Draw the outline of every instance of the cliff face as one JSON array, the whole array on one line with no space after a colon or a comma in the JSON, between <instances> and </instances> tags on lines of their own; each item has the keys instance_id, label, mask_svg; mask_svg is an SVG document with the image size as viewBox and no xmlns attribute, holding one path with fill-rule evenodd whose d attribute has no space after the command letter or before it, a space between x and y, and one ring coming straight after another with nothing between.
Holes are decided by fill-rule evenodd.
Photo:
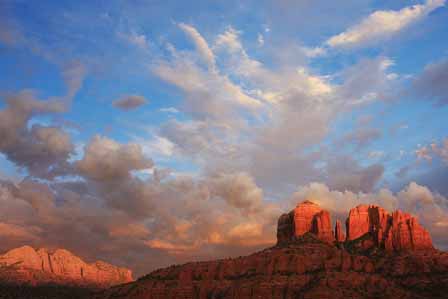
<instances>
[{"instance_id":1,"label":"cliff face","mask_svg":"<svg viewBox=\"0 0 448 299\"><path fill-rule=\"evenodd\" d=\"M343 231L342 226L339 220L336 221L335 231L331 230L331 218L329 212L324 210L315 203L307 201L298 204L295 209L288 213L281 216L278 221L277 238L280 245L291 241L307 233L313 233L318 239L331 244L336 241L340 243L360 241L355 245L362 249L380 248L389 251L433 249L430 234L419 224L417 219L409 214L398 210L390 214L384 209L378 206L372 205L360 205L350 210L349 215L346 221L346 235Z\"/></svg>"},{"instance_id":2,"label":"cliff face","mask_svg":"<svg viewBox=\"0 0 448 299\"><path fill-rule=\"evenodd\" d=\"M330 214L315 203L308 201L304 201L296 206L294 210L287 214L284 214L279 218L277 234L278 243L284 243L310 232L316 235L318 239L327 242L334 242L334 235L332 231Z\"/></svg>"},{"instance_id":3,"label":"cliff face","mask_svg":"<svg viewBox=\"0 0 448 299\"><path fill-rule=\"evenodd\" d=\"M349 216L346 222L347 232L347 241L354 241L367 235L371 238L367 238L370 242L366 242L361 246L365 249L372 247L378 247L383 248L389 251L417 250L432 249L433 247L431 238L428 232L419 224L417 219L409 214L398 210L390 214L382 208L374 205L361 205L350 210Z\"/></svg>"},{"instance_id":4,"label":"cliff face","mask_svg":"<svg viewBox=\"0 0 448 299\"><path fill-rule=\"evenodd\" d=\"M90 264L85 262L67 250L59 249L52 251L42 248L37 251L29 246L24 246L9 251L0 257L0 281L18 284L19 283L34 285L53 283L64 285L75 285L84 286L107 287L113 285L132 281L132 272L127 269L114 266L100 261Z\"/></svg>"},{"instance_id":5,"label":"cliff face","mask_svg":"<svg viewBox=\"0 0 448 299\"><path fill-rule=\"evenodd\" d=\"M237 299L274 298L291 299L300 298L307 299L318 298L322 299L363 298L420 298L445 298L448 291L448 253L438 251L433 248L426 232L411 215L397 211L390 215L383 209L373 206L360 206L351 210L347 222L347 238L344 235L340 221L335 223L335 236L331 233L329 213L309 201L300 204L291 212L281 216L278 222L278 242L275 246L245 257L205 262L189 263L157 270L140 279L135 282L114 287L98 294L95 299L177 299L181 298L188 299ZM378 250L359 250L356 246L369 244Z\"/></svg>"}]
</instances>

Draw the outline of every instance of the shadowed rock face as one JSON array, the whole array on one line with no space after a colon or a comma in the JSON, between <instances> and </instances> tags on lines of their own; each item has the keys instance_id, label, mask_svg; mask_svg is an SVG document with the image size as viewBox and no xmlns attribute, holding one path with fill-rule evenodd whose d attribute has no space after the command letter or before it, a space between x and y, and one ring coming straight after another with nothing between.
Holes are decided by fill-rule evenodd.
<instances>
[{"instance_id":1,"label":"shadowed rock face","mask_svg":"<svg viewBox=\"0 0 448 299\"><path fill-rule=\"evenodd\" d=\"M7 283L38 285L52 283L63 285L70 285L100 287L108 287L112 285L129 282L133 280L131 271L127 269L114 266L104 262L99 261L89 264L85 262L67 250L59 249L52 251L42 248L37 251L29 246L24 246L9 251L0 257L0 282Z\"/></svg>"},{"instance_id":2,"label":"shadowed rock face","mask_svg":"<svg viewBox=\"0 0 448 299\"><path fill-rule=\"evenodd\" d=\"M337 219L335 226L335 238L336 242L344 242L346 238L345 234L342 230L342 226L340 221L338 220Z\"/></svg>"},{"instance_id":3,"label":"shadowed rock face","mask_svg":"<svg viewBox=\"0 0 448 299\"><path fill-rule=\"evenodd\" d=\"M278 298L287 299L301 298L305 299L380 298L406 298L410 299L435 298L445 298L448 293L448 253L438 251L431 246L424 230L411 215L396 211L391 215L379 207L358 207L352 210L347 221L347 239L343 235L341 223L337 222L335 229L336 238L328 236L330 221L330 215L313 203L305 202L300 204L290 213L282 215L278 221L278 245L245 257L203 262L189 263L157 270L131 283L114 287L96 295L94 299L180 299L207 299L211 298L232 299ZM377 250L358 250L360 245L371 244ZM379 243L375 243L378 237L385 238Z\"/></svg>"}]
</instances>

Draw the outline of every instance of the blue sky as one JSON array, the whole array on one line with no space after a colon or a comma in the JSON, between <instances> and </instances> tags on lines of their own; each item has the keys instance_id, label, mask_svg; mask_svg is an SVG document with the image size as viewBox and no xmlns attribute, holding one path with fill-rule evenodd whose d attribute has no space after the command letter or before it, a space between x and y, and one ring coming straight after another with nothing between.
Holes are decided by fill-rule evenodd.
<instances>
[{"instance_id":1,"label":"blue sky","mask_svg":"<svg viewBox=\"0 0 448 299\"><path fill-rule=\"evenodd\" d=\"M432 193L435 200L448 195L444 182L447 177L448 149L446 120L448 115L448 11L444 0L408 1L287 1L94 1L23 1L5 0L0 6L0 107L3 111L0 129L4 142L0 144L0 178L18 183L30 180L49 186L56 198L64 199L61 180L87 184L83 189L103 204L106 218L118 209L133 228L132 213L103 193L113 171L126 184L143 185L134 202L166 210L153 188L156 182L171 190L189 182L186 194L203 194L203 187L233 208L240 209L262 193L262 202L283 204L297 190L317 181L334 191L372 194L386 188L397 194L412 182ZM168 261L174 243L185 250L206 244L186 237L183 244L173 239L164 239L158 234L145 238L144 246L167 253ZM248 199L233 200L228 198L232 192L215 186L229 180L245 186ZM145 228L152 226L154 215L147 215L137 222ZM44 108L36 108L39 102L48 103L54 101L64 103L61 111L50 104ZM265 226L256 240L266 241ZM242 217L227 225L239 228ZM42 240L38 242L55 244L54 240Z\"/></svg>"}]
</instances>

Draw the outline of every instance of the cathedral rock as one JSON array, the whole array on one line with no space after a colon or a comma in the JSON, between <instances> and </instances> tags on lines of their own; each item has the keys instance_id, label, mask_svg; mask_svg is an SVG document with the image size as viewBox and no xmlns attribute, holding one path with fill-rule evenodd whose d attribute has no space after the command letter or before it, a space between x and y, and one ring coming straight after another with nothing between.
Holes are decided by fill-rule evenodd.
<instances>
[{"instance_id":1,"label":"cathedral rock","mask_svg":"<svg viewBox=\"0 0 448 299\"><path fill-rule=\"evenodd\" d=\"M346 234L341 222L337 221L333 232L330 213L309 200L298 204L295 209L279 217L277 232L278 242L274 246L247 256L203 262L193 262L156 270L134 282L113 287L97 294L95 299L269 299L365 299L369 298L404 299L448 298L448 253L435 249L428 233L412 215L399 211L390 213L380 207L372 205L360 205L350 210L346 223Z\"/></svg>"},{"instance_id":2,"label":"cathedral rock","mask_svg":"<svg viewBox=\"0 0 448 299\"><path fill-rule=\"evenodd\" d=\"M390 214L384 209L378 206L372 205L360 205L350 210L349 215L346 221L346 233L344 234L342 230L342 226L339 220L336 221L335 230L333 231L329 212L324 210L318 205L310 201L305 201L298 204L295 209L279 218L277 230L277 239L279 244L290 242L307 233L313 233L318 239L328 243L352 243L359 240L361 249L380 248L389 251L416 250L429 249L433 248L432 241L428 231L421 226L416 218L407 213L398 210Z\"/></svg>"}]
</instances>

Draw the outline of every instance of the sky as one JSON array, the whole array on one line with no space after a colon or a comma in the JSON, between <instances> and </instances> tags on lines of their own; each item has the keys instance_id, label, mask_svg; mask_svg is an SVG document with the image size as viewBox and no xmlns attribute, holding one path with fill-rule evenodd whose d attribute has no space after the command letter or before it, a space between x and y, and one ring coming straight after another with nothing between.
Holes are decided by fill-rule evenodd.
<instances>
[{"instance_id":1,"label":"sky","mask_svg":"<svg viewBox=\"0 0 448 299\"><path fill-rule=\"evenodd\" d=\"M391 211L398 209L414 214L430 232L437 247L448 250L448 186L448 132L446 122L448 115L448 11L444 0L390 1L349 0L345 1L149 1L35 1L5 0L0 3L0 217L1 252L25 244L37 247L65 248L90 261L100 259L132 269L137 277L157 268L183 262L241 255L275 244L276 221L282 212L289 211L301 200L313 200L332 212L333 218L346 219L349 209L359 204L379 204Z\"/></svg>"}]
</instances>

